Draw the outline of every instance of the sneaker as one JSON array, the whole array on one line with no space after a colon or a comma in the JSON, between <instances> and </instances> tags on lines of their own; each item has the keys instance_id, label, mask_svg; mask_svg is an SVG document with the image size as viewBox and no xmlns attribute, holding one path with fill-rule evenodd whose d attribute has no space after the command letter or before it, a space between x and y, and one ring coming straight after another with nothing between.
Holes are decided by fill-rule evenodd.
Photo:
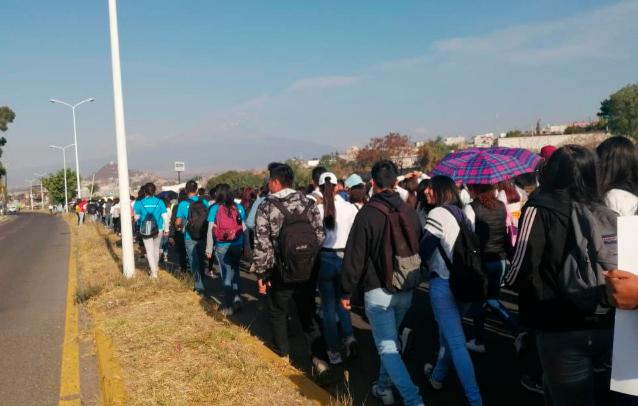
<instances>
[{"instance_id":1,"label":"sneaker","mask_svg":"<svg viewBox=\"0 0 638 406\"><path fill-rule=\"evenodd\" d=\"M358 341L353 337L355 336L348 336L344 341L344 343L346 351L346 358L349 359L353 359L357 357L358 353Z\"/></svg>"},{"instance_id":2,"label":"sneaker","mask_svg":"<svg viewBox=\"0 0 638 406\"><path fill-rule=\"evenodd\" d=\"M384 405L394 405L394 398L392 390L390 388L382 390L378 387L378 383L374 383L372 386L371 392L373 396L381 400Z\"/></svg>"},{"instance_id":3,"label":"sneaker","mask_svg":"<svg viewBox=\"0 0 638 406\"><path fill-rule=\"evenodd\" d=\"M443 383L435 380L432 378L432 374L434 367L432 364L428 363L427 362L424 366L424 373L428 382L433 389L437 390L441 390L443 386Z\"/></svg>"},{"instance_id":4,"label":"sneaker","mask_svg":"<svg viewBox=\"0 0 638 406\"><path fill-rule=\"evenodd\" d=\"M325 361L321 359L316 357L312 357L312 374L318 377L325 373L325 372L329 370L329 366L328 365Z\"/></svg>"},{"instance_id":5,"label":"sneaker","mask_svg":"<svg viewBox=\"0 0 638 406\"><path fill-rule=\"evenodd\" d=\"M232 306L234 310L234 311L238 311L242 309L243 305L242 298L241 300L240 296L235 296Z\"/></svg>"},{"instance_id":6,"label":"sneaker","mask_svg":"<svg viewBox=\"0 0 638 406\"><path fill-rule=\"evenodd\" d=\"M328 350L327 352L330 364L333 365L337 365L342 363L343 361L340 353L336 351L332 351Z\"/></svg>"},{"instance_id":7,"label":"sneaker","mask_svg":"<svg viewBox=\"0 0 638 406\"><path fill-rule=\"evenodd\" d=\"M542 395L544 395L544 389L541 383L535 380L529 376L528 375L524 375L520 380L520 382L523 387L529 391Z\"/></svg>"},{"instance_id":8,"label":"sneaker","mask_svg":"<svg viewBox=\"0 0 638 406\"><path fill-rule=\"evenodd\" d=\"M484 353L486 352L485 345L483 344L477 344L475 340L476 339L473 339L466 343L468 350L478 353Z\"/></svg>"},{"instance_id":9,"label":"sneaker","mask_svg":"<svg viewBox=\"0 0 638 406\"><path fill-rule=\"evenodd\" d=\"M233 308L231 307L226 307L221 310L221 314L226 317L232 316L233 314Z\"/></svg>"}]
</instances>

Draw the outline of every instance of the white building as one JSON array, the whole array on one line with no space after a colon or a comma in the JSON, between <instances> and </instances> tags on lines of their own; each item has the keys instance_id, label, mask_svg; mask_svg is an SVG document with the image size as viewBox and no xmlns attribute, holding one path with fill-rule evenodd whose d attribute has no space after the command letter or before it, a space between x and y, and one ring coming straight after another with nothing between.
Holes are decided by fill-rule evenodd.
<instances>
[{"instance_id":1,"label":"white building","mask_svg":"<svg viewBox=\"0 0 638 406\"><path fill-rule=\"evenodd\" d=\"M492 133L488 133L484 134L477 135L473 138L474 144L474 146L479 147L489 147L493 146L497 137Z\"/></svg>"},{"instance_id":2,"label":"white building","mask_svg":"<svg viewBox=\"0 0 638 406\"><path fill-rule=\"evenodd\" d=\"M455 137L445 137L443 140L444 144L448 146L455 146L464 145L467 143L467 139L465 137L457 136Z\"/></svg>"},{"instance_id":3,"label":"white building","mask_svg":"<svg viewBox=\"0 0 638 406\"><path fill-rule=\"evenodd\" d=\"M564 134L565 130L567 127L567 125L547 125L541 129L541 134L546 135L557 135Z\"/></svg>"},{"instance_id":4,"label":"white building","mask_svg":"<svg viewBox=\"0 0 638 406\"><path fill-rule=\"evenodd\" d=\"M311 159L306 162L306 166L310 168L313 168L318 166L320 162L321 161L317 158L312 158L314 159Z\"/></svg>"}]
</instances>

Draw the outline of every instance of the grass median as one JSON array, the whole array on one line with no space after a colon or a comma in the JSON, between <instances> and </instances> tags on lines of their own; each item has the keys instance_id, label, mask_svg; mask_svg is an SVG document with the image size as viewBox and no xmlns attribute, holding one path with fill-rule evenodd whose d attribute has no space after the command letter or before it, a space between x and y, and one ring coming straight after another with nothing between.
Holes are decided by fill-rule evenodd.
<instances>
[{"instance_id":1,"label":"grass median","mask_svg":"<svg viewBox=\"0 0 638 406\"><path fill-rule=\"evenodd\" d=\"M151 280L145 271L137 270L135 278L127 279L122 276L120 268L121 249L118 245L119 238L107 232L101 225L90 223L78 228L73 218L68 217L78 254L78 278L77 299L94 317L94 321L112 342L116 359L122 367L127 405L178 405L211 404L219 405L316 404L301 394L299 381L290 376L302 374L280 359L265 360L260 354L264 345L239 326L230 323L216 313L216 304L200 299L191 289L191 283L161 271L159 280Z\"/></svg>"}]
</instances>

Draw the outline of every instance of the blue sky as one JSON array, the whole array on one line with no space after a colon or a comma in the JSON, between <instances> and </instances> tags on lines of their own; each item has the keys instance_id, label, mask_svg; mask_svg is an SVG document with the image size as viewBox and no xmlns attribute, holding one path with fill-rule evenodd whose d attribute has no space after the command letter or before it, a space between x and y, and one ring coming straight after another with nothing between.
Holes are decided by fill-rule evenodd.
<instances>
[{"instance_id":1,"label":"blue sky","mask_svg":"<svg viewBox=\"0 0 638 406\"><path fill-rule=\"evenodd\" d=\"M620 87L638 81L638 24L638 1L394 1L325 1L312 3L295 1L205 1L119 0L120 32L130 167L169 174L174 160L184 160L190 173L235 168L263 167L269 161L297 155L308 157L366 142L369 138L397 130L418 139L532 127L539 117L543 123L562 123L594 117L601 100ZM115 147L107 6L107 1L3 0L0 33L5 40L0 61L0 105L10 105L18 115L6 136L9 140L2 158L10 170L9 184L19 186L33 173L60 168L59 152L47 149L48 144L63 145L72 142L71 112L65 107L48 103L49 97L74 102L93 95L97 101L78 108L80 165L84 177L115 156Z\"/></svg>"}]
</instances>

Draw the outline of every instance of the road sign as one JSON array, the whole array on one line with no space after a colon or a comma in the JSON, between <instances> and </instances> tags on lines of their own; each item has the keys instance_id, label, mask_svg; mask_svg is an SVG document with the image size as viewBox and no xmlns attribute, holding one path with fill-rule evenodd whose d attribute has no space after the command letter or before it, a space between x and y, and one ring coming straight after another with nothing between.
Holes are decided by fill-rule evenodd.
<instances>
[{"instance_id":1,"label":"road sign","mask_svg":"<svg viewBox=\"0 0 638 406\"><path fill-rule=\"evenodd\" d=\"M177 172L184 172L185 170L185 163L180 161L175 161L174 164L174 170Z\"/></svg>"}]
</instances>

